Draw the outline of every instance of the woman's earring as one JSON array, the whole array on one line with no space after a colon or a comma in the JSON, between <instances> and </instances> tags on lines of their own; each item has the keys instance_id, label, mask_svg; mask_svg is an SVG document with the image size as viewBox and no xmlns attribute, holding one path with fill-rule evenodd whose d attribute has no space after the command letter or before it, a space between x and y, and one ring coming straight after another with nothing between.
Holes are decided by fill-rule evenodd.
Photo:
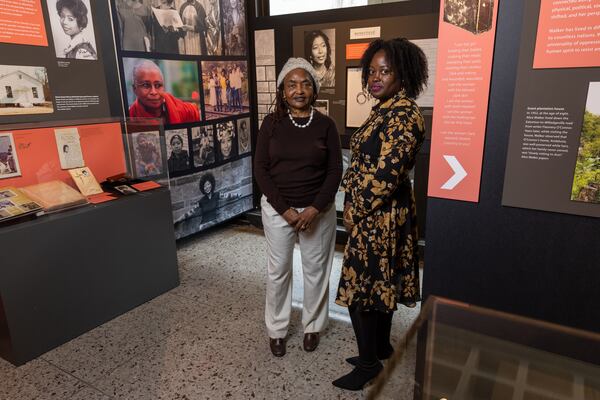
<instances>
[{"instance_id":1,"label":"woman's earring","mask_svg":"<svg viewBox=\"0 0 600 400\"><path fill-rule=\"evenodd\" d=\"M363 90L357 94L356 98L356 102L360 105L361 105L365 104L369 99L370 101L370 93L363 88Z\"/></svg>"}]
</instances>

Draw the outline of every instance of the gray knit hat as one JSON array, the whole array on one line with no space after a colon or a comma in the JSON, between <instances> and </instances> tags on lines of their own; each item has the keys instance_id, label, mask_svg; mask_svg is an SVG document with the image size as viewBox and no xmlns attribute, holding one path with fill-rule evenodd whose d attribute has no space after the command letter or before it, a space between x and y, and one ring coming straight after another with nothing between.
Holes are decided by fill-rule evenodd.
<instances>
[{"instance_id":1,"label":"gray knit hat","mask_svg":"<svg viewBox=\"0 0 600 400\"><path fill-rule=\"evenodd\" d=\"M279 74L277 80L277 87L279 87L283 81L286 75L293 70L299 68L304 70L311 75L315 83L315 93L319 94L320 84L315 70L312 66L306 59L302 58L295 58L291 57L293 58L289 58Z\"/></svg>"}]
</instances>

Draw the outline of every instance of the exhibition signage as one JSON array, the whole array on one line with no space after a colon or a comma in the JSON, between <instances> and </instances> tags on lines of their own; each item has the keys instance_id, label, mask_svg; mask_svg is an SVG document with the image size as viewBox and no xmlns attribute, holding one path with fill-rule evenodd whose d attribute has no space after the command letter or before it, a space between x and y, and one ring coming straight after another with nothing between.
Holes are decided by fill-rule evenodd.
<instances>
[{"instance_id":1,"label":"exhibition signage","mask_svg":"<svg viewBox=\"0 0 600 400\"><path fill-rule=\"evenodd\" d=\"M487 113L495 37L497 10L497 0L442 0L439 24L439 36L432 136L428 196L478 202L487 117Z\"/></svg>"},{"instance_id":2,"label":"exhibition signage","mask_svg":"<svg viewBox=\"0 0 600 400\"><path fill-rule=\"evenodd\" d=\"M363 57L362 56L368 47L370 43L352 43L350 44L346 44L346 60L359 60Z\"/></svg>"},{"instance_id":3,"label":"exhibition signage","mask_svg":"<svg viewBox=\"0 0 600 400\"><path fill-rule=\"evenodd\" d=\"M536 0L525 2L523 28L518 67L503 195L503 205L596 217L600 217L600 49L600 0L578 0L564 1Z\"/></svg>"},{"instance_id":4,"label":"exhibition signage","mask_svg":"<svg viewBox=\"0 0 600 400\"><path fill-rule=\"evenodd\" d=\"M581 67L592 67L597 66L600 59L600 0L572 0L568 1L548 0L541 0L534 60L534 68L558 68Z\"/></svg>"},{"instance_id":5,"label":"exhibition signage","mask_svg":"<svg viewBox=\"0 0 600 400\"><path fill-rule=\"evenodd\" d=\"M26 1L20 0L0 0L0 42L24 45L47 46L48 44L41 2L40 0L30 0Z\"/></svg>"}]
</instances>

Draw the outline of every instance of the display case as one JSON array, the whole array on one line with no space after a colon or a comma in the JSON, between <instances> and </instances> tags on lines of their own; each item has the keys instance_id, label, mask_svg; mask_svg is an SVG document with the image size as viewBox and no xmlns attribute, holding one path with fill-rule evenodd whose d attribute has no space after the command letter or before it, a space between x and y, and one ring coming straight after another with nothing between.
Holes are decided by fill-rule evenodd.
<instances>
[{"instance_id":1,"label":"display case","mask_svg":"<svg viewBox=\"0 0 600 400\"><path fill-rule=\"evenodd\" d=\"M18 366L179 285L176 251L164 134L159 120L115 120L73 121L50 125L14 125L0 128L0 153L6 170L0 178L0 238L3 251L0 266L0 356Z\"/></svg>"},{"instance_id":2,"label":"display case","mask_svg":"<svg viewBox=\"0 0 600 400\"><path fill-rule=\"evenodd\" d=\"M168 184L168 172L164 134L160 121L152 119L107 119L103 120L62 121L57 123L0 126L0 226L20 220L24 220L50 213L90 204L97 204L117 199L122 196L159 187L159 183Z\"/></svg>"},{"instance_id":3,"label":"display case","mask_svg":"<svg viewBox=\"0 0 600 400\"><path fill-rule=\"evenodd\" d=\"M369 393L369 398L445 399L560 400L591 400L600 399L600 335L440 298L430 297L416 322L410 327L384 371Z\"/></svg>"}]
</instances>

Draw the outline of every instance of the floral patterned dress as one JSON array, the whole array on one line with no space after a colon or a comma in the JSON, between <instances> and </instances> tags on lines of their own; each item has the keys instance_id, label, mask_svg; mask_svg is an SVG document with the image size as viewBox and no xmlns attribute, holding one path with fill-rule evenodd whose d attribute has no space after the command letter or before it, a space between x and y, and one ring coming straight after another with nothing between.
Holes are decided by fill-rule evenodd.
<instances>
[{"instance_id":1,"label":"floral patterned dress","mask_svg":"<svg viewBox=\"0 0 600 400\"><path fill-rule=\"evenodd\" d=\"M345 250L343 265L336 299L336 303L342 306L356 305L362 310L389 312L397 309L397 302L413 308L420 299L418 267L418 240L415 202L411 183L408 174L415 164L416 156L424 140L424 120L418 107L414 101L406 97L403 91L383 103L374 107L367 121L351 137L352 156L350 165L343 178L341 188L352 205L349 212L353 225Z\"/></svg>"}]
</instances>

